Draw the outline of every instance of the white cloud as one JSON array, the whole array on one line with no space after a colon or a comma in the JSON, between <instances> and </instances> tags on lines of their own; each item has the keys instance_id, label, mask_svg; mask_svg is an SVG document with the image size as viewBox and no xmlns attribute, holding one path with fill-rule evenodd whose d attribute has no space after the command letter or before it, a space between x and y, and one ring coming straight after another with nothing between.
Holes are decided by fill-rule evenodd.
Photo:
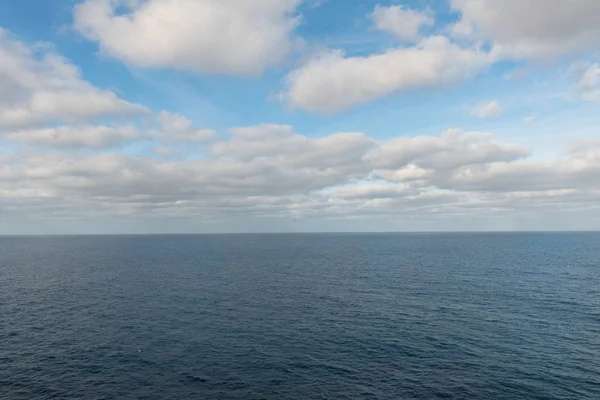
<instances>
[{"instance_id":1,"label":"white cloud","mask_svg":"<svg viewBox=\"0 0 600 400\"><path fill-rule=\"evenodd\" d=\"M581 72L578 84L578 88L584 100L596 102L600 102L600 65L596 63L589 66Z\"/></svg>"},{"instance_id":2,"label":"white cloud","mask_svg":"<svg viewBox=\"0 0 600 400\"><path fill-rule=\"evenodd\" d=\"M0 138L8 142L20 143L25 145L60 149L61 148L74 150L83 149L105 149L141 141L155 141L160 143L161 150L156 154L166 155L175 152L174 148L167 151L169 145L185 142L189 143L194 142L206 144L219 138L215 130L195 127L191 121L183 116L165 111L161 111L154 119L147 119L145 129L138 128L133 125L114 126L89 124L71 125L61 125L56 127L10 130L0 134Z\"/></svg>"},{"instance_id":3,"label":"white cloud","mask_svg":"<svg viewBox=\"0 0 600 400\"><path fill-rule=\"evenodd\" d=\"M304 168L315 169L315 173L333 174L346 173L358 169L362 171L363 167L363 158L368 151L375 146L375 141L362 133L337 133L321 138L312 139L305 136L294 133L292 127L287 125L265 124L252 127L238 128L230 130L231 138L226 141L222 141L212 146L211 151L215 156L220 157L232 158L245 161L272 159L286 168Z\"/></svg>"},{"instance_id":4,"label":"white cloud","mask_svg":"<svg viewBox=\"0 0 600 400\"><path fill-rule=\"evenodd\" d=\"M9 37L7 32L0 28L0 92L0 128L18 128L58 122L81 122L101 117L130 116L148 112L144 107L119 99L114 92L98 88L82 79L80 71L66 60L53 52L48 45L37 44L30 47Z\"/></svg>"},{"instance_id":5,"label":"white cloud","mask_svg":"<svg viewBox=\"0 0 600 400\"><path fill-rule=\"evenodd\" d=\"M131 125L127 125L114 127L105 125L65 125L56 127L8 131L0 137L8 141L17 142L35 146L78 149L100 149L113 147L141 140L154 140L162 143L183 142L209 142L219 137L213 129L199 128L195 127L190 120L183 116L165 111L161 111L156 117L153 125L148 126L145 132Z\"/></svg>"},{"instance_id":6,"label":"white cloud","mask_svg":"<svg viewBox=\"0 0 600 400\"><path fill-rule=\"evenodd\" d=\"M13 131L2 136L5 140L22 142L30 145L61 148L94 148L98 149L111 147L128 142L141 139L145 136L133 126L112 127L99 125L85 125L81 126L64 126L52 128Z\"/></svg>"},{"instance_id":7,"label":"white cloud","mask_svg":"<svg viewBox=\"0 0 600 400\"><path fill-rule=\"evenodd\" d=\"M461 13L461 19L452 29L456 36L488 41L493 44L493 53L500 57L511 57L539 59L553 57L564 54L577 53L590 49L600 49L600 25L598 15L600 15L600 2L593 0L552 1L544 0L451 0L451 6Z\"/></svg>"},{"instance_id":8,"label":"white cloud","mask_svg":"<svg viewBox=\"0 0 600 400\"><path fill-rule=\"evenodd\" d=\"M517 160L529 155L531 151L521 146L501 142L493 138L490 134L477 132L466 132L456 129L451 129L438 136L428 136L406 137L395 139L383 143L369 156L376 168L391 170L407 167L448 171L464 166L494 162L507 162Z\"/></svg>"},{"instance_id":9,"label":"white cloud","mask_svg":"<svg viewBox=\"0 0 600 400\"><path fill-rule=\"evenodd\" d=\"M331 197L339 199L350 200L370 200L384 198L399 197L413 191L413 189L407 186L397 185L392 185L385 183L366 183L358 185L337 187L331 190L328 193Z\"/></svg>"},{"instance_id":10,"label":"white cloud","mask_svg":"<svg viewBox=\"0 0 600 400\"><path fill-rule=\"evenodd\" d=\"M593 0L558 1L551 4L546 0L505 0L451 0L451 7L460 13L459 21L447 28L453 41L443 36L420 37L421 28L435 24L427 12L413 10L401 5L385 7L377 6L371 17L376 27L405 42L418 42L412 46L403 46L378 53L360 57L347 57L342 50L331 50L308 60L305 64L290 72L284 81L284 89L277 97L292 107L323 114L340 112L393 93L418 89L443 87L469 79L491 64L506 58L540 60L565 55L587 54L591 51L600 50L600 2ZM483 118L496 116L502 111L498 104L492 103L473 113ZM596 100L596 91L589 91L583 95L588 100Z\"/></svg>"},{"instance_id":11,"label":"white cloud","mask_svg":"<svg viewBox=\"0 0 600 400\"><path fill-rule=\"evenodd\" d=\"M430 218L522 215L553 216L558 212L600 217L600 143L597 139L571 142L560 156L553 159L486 133L452 129L440 134L378 140L361 132L339 132L321 137L300 134L290 125L267 124L234 128L221 134L198 126L185 116L164 111L152 116L147 108L121 100L114 92L99 88L84 80L80 71L45 44L25 45L0 30L0 145L0 231L7 218L65 219L119 217L135 218L180 217L187 219L286 218L346 219L382 217L385 221L401 218ZM413 90L447 87L473 77L501 57L545 58L597 48L599 28L590 22L597 14L597 2L574 0L568 6L538 1L453 0L453 6L462 11L462 19L455 27L453 41L443 36L420 37L422 29L434 23L428 15L401 6L377 7L371 17L378 28L405 42L402 46L361 57L346 56L341 50L332 50L311 59L287 75L281 98L287 105L317 113L340 112L387 95ZM253 75L281 61L293 45L292 32L297 23L296 0L83 0L76 9L76 27L89 38L98 42L104 53L136 65L184 69L197 72ZM580 63L575 69L578 91L585 100L600 101L600 66L596 63ZM474 117L489 118L502 114L502 107L496 99L470 109ZM148 114L145 127L103 119ZM132 144L124 150L116 147Z\"/></svg>"},{"instance_id":12,"label":"white cloud","mask_svg":"<svg viewBox=\"0 0 600 400\"><path fill-rule=\"evenodd\" d=\"M408 8L402 5L397 5L386 7L378 5L375 9L371 16L377 29L389 33L398 39L404 41L414 41L420 39L420 31L423 26L430 26L434 24L434 19L425 13Z\"/></svg>"},{"instance_id":13,"label":"white cloud","mask_svg":"<svg viewBox=\"0 0 600 400\"><path fill-rule=\"evenodd\" d=\"M472 77L488 65L491 60L487 54L474 50L462 48L442 36L435 36L423 40L413 47L391 49L385 53L362 57L347 57L340 51L332 51L309 61L300 68L291 72L286 79L286 88L280 97L291 106L317 113L330 113L342 111L392 93L416 89L437 87L450 85Z\"/></svg>"},{"instance_id":14,"label":"white cloud","mask_svg":"<svg viewBox=\"0 0 600 400\"><path fill-rule=\"evenodd\" d=\"M293 46L293 40L290 36L299 21L294 12L300 0L159 0L137 1L115 0L87 0L75 7L75 28L89 39L98 42L103 53L138 66L158 68L173 68L203 73L219 73L239 75L255 75L261 73L264 69L281 61ZM125 13L117 13L118 7L126 7Z\"/></svg>"},{"instance_id":15,"label":"white cloud","mask_svg":"<svg viewBox=\"0 0 600 400\"><path fill-rule=\"evenodd\" d=\"M211 140L216 138L217 135L215 131L211 129L202 128L200 129L195 127L190 120L183 116L165 111L161 111L158 116L159 127L155 132L155 134L158 138L170 141L179 141L202 142Z\"/></svg>"},{"instance_id":16,"label":"white cloud","mask_svg":"<svg viewBox=\"0 0 600 400\"><path fill-rule=\"evenodd\" d=\"M471 109L470 112L473 117L485 119L490 118L494 118L499 116L503 113L504 109L496 99L487 103L481 104Z\"/></svg>"},{"instance_id":17,"label":"white cloud","mask_svg":"<svg viewBox=\"0 0 600 400\"><path fill-rule=\"evenodd\" d=\"M231 219L250 217L263 219L292 218L373 218L380 216L390 221L408 215L412 218L450 217L459 214L471 217L497 215L507 218L525 212L540 216L561 212L580 212L594 208L600 199L600 147L597 141L573 142L563 157L552 160L533 161L527 148L497 140L491 134L450 130L440 135L398 138L378 143L362 133L339 133L320 138L311 138L295 133L289 125L265 125L232 129L230 137L213 144L204 158L175 159L109 153L95 154L26 151L0 163L0 207L13 218L83 218L115 216L131 218L182 217L202 220L214 218Z\"/></svg>"}]
</instances>

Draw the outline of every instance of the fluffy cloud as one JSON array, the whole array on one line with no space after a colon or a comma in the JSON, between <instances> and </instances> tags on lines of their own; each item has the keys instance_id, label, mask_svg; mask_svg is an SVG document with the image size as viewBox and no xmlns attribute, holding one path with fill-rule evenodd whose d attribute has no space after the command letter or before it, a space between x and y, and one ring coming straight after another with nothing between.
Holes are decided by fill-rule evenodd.
<instances>
[{"instance_id":1,"label":"fluffy cloud","mask_svg":"<svg viewBox=\"0 0 600 400\"><path fill-rule=\"evenodd\" d=\"M410 9L403 5L377 6L370 16L377 29L390 33L405 43L416 43L361 57L347 57L342 50L331 50L309 60L303 65L289 73L284 82L285 87L279 97L290 106L321 114L340 112L393 93L416 89L444 87L472 77L487 66L504 59L547 59L567 54L576 55L600 49L600 2L593 0L556 1L550 6L547 0L509 0L505 1L487 0L451 0L451 7L460 14L459 20L446 29L452 39L438 35L421 37L421 28L434 25L434 20L427 13ZM491 103L482 109L473 111L475 116L486 118L498 115L502 111L497 103ZM583 97L594 100L597 92L589 89ZM584 82L594 81L595 71L591 68Z\"/></svg>"},{"instance_id":2,"label":"fluffy cloud","mask_svg":"<svg viewBox=\"0 0 600 400\"><path fill-rule=\"evenodd\" d=\"M494 139L490 134L477 132L465 132L455 129L451 129L438 136L419 136L394 139L381 144L369 157L377 168L388 169L396 169L408 166L412 167L416 166L426 169L444 171L450 171L459 167L494 162L510 162L528 156L531 152L524 147L508 143L504 143Z\"/></svg>"},{"instance_id":3,"label":"fluffy cloud","mask_svg":"<svg viewBox=\"0 0 600 400\"><path fill-rule=\"evenodd\" d=\"M338 170L349 171L357 168L364 168L362 160L367 151L375 146L375 141L361 133L337 133L323 138L311 139L305 136L294 133L292 126L284 125L265 124L253 127L231 129L231 139L215 144L212 148L212 153L217 156L249 161L268 158L275 160L281 165L291 168L312 168L325 173L333 173Z\"/></svg>"},{"instance_id":4,"label":"fluffy cloud","mask_svg":"<svg viewBox=\"0 0 600 400\"><path fill-rule=\"evenodd\" d=\"M504 110L498 101L494 100L487 103L481 104L471 109L470 112L473 117L485 119L488 118L492 118L500 116Z\"/></svg>"},{"instance_id":5,"label":"fluffy cloud","mask_svg":"<svg viewBox=\"0 0 600 400\"><path fill-rule=\"evenodd\" d=\"M0 29L0 129L18 128L60 122L79 122L101 117L129 116L148 112L144 107L119 99L114 92L98 88L82 79L80 71L66 60L53 52L48 45L38 44L30 47L18 41L11 39L6 31Z\"/></svg>"},{"instance_id":6,"label":"fluffy cloud","mask_svg":"<svg viewBox=\"0 0 600 400\"><path fill-rule=\"evenodd\" d=\"M452 7L461 13L461 20L452 28L455 35L488 41L493 44L493 51L498 57L541 58L555 57L562 54L577 53L589 49L600 49L600 25L598 15L600 15L600 3L596 0L581 0L563 1L533 0L524 1L520 0L451 0Z\"/></svg>"},{"instance_id":7,"label":"fluffy cloud","mask_svg":"<svg viewBox=\"0 0 600 400\"><path fill-rule=\"evenodd\" d=\"M25 130L10 132L3 136L4 140L15 141L37 146L64 148L89 148L96 149L112 147L121 144L143 138L144 136L140 131L132 126L113 127L98 125L84 125L80 126L63 126L52 128Z\"/></svg>"},{"instance_id":8,"label":"fluffy cloud","mask_svg":"<svg viewBox=\"0 0 600 400\"><path fill-rule=\"evenodd\" d=\"M79 70L45 44L25 45L0 33L0 231L7 221L55 219L181 217L187 220L254 218L261 219L354 219L441 218L461 216L541 216L567 212L600 217L600 143L596 140L572 142L556 160L535 158L532 150L483 133L452 129L440 134L379 140L360 132L339 132L321 137L300 134L288 125L268 124L234 128L220 134L197 126L185 116L164 111L152 116L147 108L121 100L114 92L98 88L83 79ZM565 54L595 47L598 29L589 22L597 3L573 0L568 11L561 4L539 9L550 16L536 19L529 8L543 3L532 0L523 6L531 26L526 26L516 9L517 1L509 0L501 6L490 0L455 0L452 5L463 14L453 30L472 40L433 36L421 38L420 31L434 22L429 17L401 6L377 7L371 16L376 26L408 44L362 57L351 57L338 50L310 59L287 76L281 97L288 105L318 113L339 112L393 93L452 85L474 76L502 56L536 58ZM298 0L85 0L76 8L75 25L85 36L98 42L103 52L137 65L240 75L257 74L282 59L293 44L290 35L297 21L294 15ZM598 101L600 75L598 63L578 66L578 89L585 100ZM498 115L503 109L496 100L470 110L482 119ZM111 118L147 114L146 124L120 125ZM491 44L492 52L480 51L479 42ZM578 24L569 22L585 9Z\"/></svg>"},{"instance_id":9,"label":"fluffy cloud","mask_svg":"<svg viewBox=\"0 0 600 400\"><path fill-rule=\"evenodd\" d=\"M389 33L398 39L404 41L414 41L420 38L420 31L423 26L430 26L434 24L434 19L428 15L422 12L410 9L402 5L396 5L388 7L377 6L372 14L373 21L377 29Z\"/></svg>"},{"instance_id":10,"label":"fluffy cloud","mask_svg":"<svg viewBox=\"0 0 600 400\"><path fill-rule=\"evenodd\" d=\"M169 141L179 141L202 142L208 141L214 139L217 135L214 130L204 128L200 129L195 127L190 120L183 116L165 111L161 111L158 116L159 128L154 132L157 138Z\"/></svg>"},{"instance_id":11,"label":"fluffy cloud","mask_svg":"<svg viewBox=\"0 0 600 400\"><path fill-rule=\"evenodd\" d=\"M332 51L311 60L300 68L291 72L286 79L286 87L281 97L291 106L318 113L330 113L342 111L372 100L392 93L416 89L444 86L456 83L475 75L490 63L489 55L474 50L461 48L442 35L424 39L412 47L391 49L383 53L364 57L347 57L340 51Z\"/></svg>"},{"instance_id":12,"label":"fluffy cloud","mask_svg":"<svg viewBox=\"0 0 600 400\"><path fill-rule=\"evenodd\" d=\"M481 168L462 168L454 172L450 177L438 175L432 178L431 182L436 184L440 187L454 190L467 191L498 192L502 193L509 192L523 192L565 190L573 189L586 190L591 187L593 191L596 187L594 183L600 180L600 173L598 161L598 152L596 152L594 160L583 160L577 157L568 158L550 163L538 163L530 161L523 161L511 163L492 163Z\"/></svg>"},{"instance_id":13,"label":"fluffy cloud","mask_svg":"<svg viewBox=\"0 0 600 400\"><path fill-rule=\"evenodd\" d=\"M179 142L192 142L203 143L215 140L218 136L215 130L195 127L191 121L183 116L165 111L161 111L154 119L147 119L146 130L130 125L114 126L89 124L79 125L64 125L48 128L12 130L7 130L4 134L0 134L0 138L10 142L15 142L33 146L53 148L88 149L104 149L141 141L155 141L165 144L171 144ZM163 147L159 154L168 155L167 147Z\"/></svg>"},{"instance_id":14,"label":"fluffy cloud","mask_svg":"<svg viewBox=\"0 0 600 400\"><path fill-rule=\"evenodd\" d=\"M597 63L588 66L581 71L578 84L578 88L583 98L588 101L600 102L600 65Z\"/></svg>"},{"instance_id":15,"label":"fluffy cloud","mask_svg":"<svg viewBox=\"0 0 600 400\"><path fill-rule=\"evenodd\" d=\"M218 218L350 218L369 217L396 218L400 215L426 218L462 215L497 215L504 217L525 212L537 215L547 212L594 208L600 198L600 147L597 141L573 142L560 159L533 162L529 149L497 140L491 134L451 130L436 136L407 137L378 142L361 133L339 133L320 138L311 138L295 133L291 127L278 124L231 129L230 136L210 145L204 156L167 161L161 157L124 155L108 152L97 154L28 151L12 158L4 156L0 165L0 207L13 218L18 215L39 218L82 218L121 216L132 218L179 217L205 219Z\"/></svg>"},{"instance_id":16,"label":"fluffy cloud","mask_svg":"<svg viewBox=\"0 0 600 400\"><path fill-rule=\"evenodd\" d=\"M116 0L86 0L75 8L75 28L89 39L98 42L103 53L138 66L158 68L173 68L203 73L222 73L238 75L255 75L281 60L291 49L294 41L289 37L299 21L294 12L300 0L160 0L138 1Z\"/></svg>"}]
</instances>

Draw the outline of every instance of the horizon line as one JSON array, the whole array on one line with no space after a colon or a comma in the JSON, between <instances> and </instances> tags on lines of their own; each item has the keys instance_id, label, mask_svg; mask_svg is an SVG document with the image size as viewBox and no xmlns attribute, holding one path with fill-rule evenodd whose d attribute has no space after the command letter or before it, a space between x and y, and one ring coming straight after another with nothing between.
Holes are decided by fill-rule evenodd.
<instances>
[{"instance_id":1,"label":"horizon line","mask_svg":"<svg viewBox=\"0 0 600 400\"><path fill-rule=\"evenodd\" d=\"M208 232L186 233L56 233L24 234L0 234L0 238L5 237L52 237L97 236L196 236L239 235L335 235L352 235L361 234L365 235L374 234L497 234L513 233L517 234L544 233L600 233L600 230L461 230L452 231L448 230L440 230L438 231L289 231L267 232Z\"/></svg>"}]
</instances>

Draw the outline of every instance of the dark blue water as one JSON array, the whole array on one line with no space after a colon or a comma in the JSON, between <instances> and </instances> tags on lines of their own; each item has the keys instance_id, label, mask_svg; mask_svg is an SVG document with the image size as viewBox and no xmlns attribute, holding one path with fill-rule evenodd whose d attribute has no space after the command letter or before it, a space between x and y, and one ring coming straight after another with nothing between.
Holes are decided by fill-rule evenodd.
<instances>
[{"instance_id":1,"label":"dark blue water","mask_svg":"<svg viewBox=\"0 0 600 400\"><path fill-rule=\"evenodd\" d=\"M600 234L372 234L368 235L265 235L0 238L0 399L272 399L600 399Z\"/></svg>"}]
</instances>

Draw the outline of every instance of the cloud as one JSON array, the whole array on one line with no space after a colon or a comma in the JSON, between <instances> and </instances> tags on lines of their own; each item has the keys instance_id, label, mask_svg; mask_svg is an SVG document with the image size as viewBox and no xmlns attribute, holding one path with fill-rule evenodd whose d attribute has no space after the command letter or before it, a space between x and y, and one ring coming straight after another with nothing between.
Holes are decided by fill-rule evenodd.
<instances>
[{"instance_id":1,"label":"cloud","mask_svg":"<svg viewBox=\"0 0 600 400\"><path fill-rule=\"evenodd\" d=\"M508 162L520 159L530 155L530 150L524 147L495 140L490 134L477 132L466 132L456 129L450 129L438 136L423 136L399 138L382 143L369 157L376 168L389 170L402 168L407 166L412 168L417 167L430 170L449 171L459 167L494 162Z\"/></svg>"},{"instance_id":2,"label":"cloud","mask_svg":"<svg viewBox=\"0 0 600 400\"><path fill-rule=\"evenodd\" d=\"M119 99L114 92L98 88L82 79L80 71L66 60L53 52L49 45L39 44L28 46L23 43L10 38L5 30L0 29L0 112L0 129L13 129L60 122L82 122L101 117L120 117L138 115L148 112L145 107Z\"/></svg>"},{"instance_id":3,"label":"cloud","mask_svg":"<svg viewBox=\"0 0 600 400\"><path fill-rule=\"evenodd\" d=\"M597 63L589 65L580 71L579 76L578 89L581 94L582 98L587 101L600 102L600 65Z\"/></svg>"},{"instance_id":4,"label":"cloud","mask_svg":"<svg viewBox=\"0 0 600 400\"><path fill-rule=\"evenodd\" d=\"M496 99L487 103L481 104L475 107L470 110L470 114L474 117L483 119L494 118L499 116L503 113L504 109Z\"/></svg>"},{"instance_id":5,"label":"cloud","mask_svg":"<svg viewBox=\"0 0 600 400\"><path fill-rule=\"evenodd\" d=\"M571 1L523 0L451 0L451 6L461 14L460 20L452 28L454 36L487 41L493 45L492 52L499 57L534 59L545 59L566 54L575 54L587 50L600 48L600 26L598 18L600 14L600 3L596 0L577 0Z\"/></svg>"},{"instance_id":6,"label":"cloud","mask_svg":"<svg viewBox=\"0 0 600 400\"><path fill-rule=\"evenodd\" d=\"M461 168L449 177L437 176L432 178L432 182L442 188L463 191L498 192L527 192L572 189L586 189L587 184L595 188L593 181L600 178L600 172L597 160L586 162L577 158L562 160L562 166L559 162L547 163L537 163L529 161L523 161L511 163L492 163L478 169Z\"/></svg>"},{"instance_id":7,"label":"cloud","mask_svg":"<svg viewBox=\"0 0 600 400\"><path fill-rule=\"evenodd\" d=\"M195 127L190 120L180 115L162 110L145 130L138 129L132 125L127 125L114 127L106 125L64 125L55 127L9 131L0 137L7 141L18 142L29 145L53 148L88 149L104 149L144 140L149 141L153 140L164 144L176 142L194 142L203 143L215 140L218 136L216 132L211 129ZM166 156L166 151L163 147L161 153Z\"/></svg>"},{"instance_id":8,"label":"cloud","mask_svg":"<svg viewBox=\"0 0 600 400\"><path fill-rule=\"evenodd\" d=\"M314 139L297 133L289 126L266 124L256 126L231 129L229 136L212 144L203 157L168 159L162 157L120 154L110 152L86 153L36 151L32 148L12 157L4 157L0 166L0 208L12 218L65 219L118 217L150 219L159 217L195 219L200 220L250 218L268 219L305 218L330 219L383 218L387 220L402 218L448 218L463 215L472 218L497 215L506 218L524 213L541 216L545 213L593 211L600 199L600 144L595 141L581 141L570 144L561 158L534 162L529 149L499 140L489 133L468 132L452 129L439 135L397 138L378 142L363 133L337 133Z\"/></svg>"},{"instance_id":9,"label":"cloud","mask_svg":"<svg viewBox=\"0 0 600 400\"><path fill-rule=\"evenodd\" d=\"M294 133L292 127L288 125L264 124L259 126L232 129L230 140L219 142L212 146L212 153L217 156L245 160L257 160L271 157L287 167L296 168L315 168L324 172L332 172L336 169L352 170L356 166L362 165L362 158L368 150L375 146L375 141L362 133L337 133L321 138L313 139Z\"/></svg>"},{"instance_id":10,"label":"cloud","mask_svg":"<svg viewBox=\"0 0 600 400\"><path fill-rule=\"evenodd\" d=\"M451 0L451 8L460 14L458 22L445 27L450 38L441 35L421 36L422 28L434 25L435 21L427 12L414 10L402 5L378 6L370 16L376 28L389 33L404 42L403 46L364 56L347 57L343 50L329 50L309 59L302 65L289 73L284 80L284 88L277 97L293 108L302 109L312 113L329 114L344 111L391 94L413 90L447 87L473 77L488 66L505 59L546 60L564 55L576 56L600 49L600 25L597 17L600 13L600 2L593 0L580 0L557 2L550 6L546 0L531 0L524 3L520 0ZM474 115L483 118L495 117L502 111L497 104L490 104L488 110L474 111ZM594 101L597 92L588 91L583 97Z\"/></svg>"},{"instance_id":11,"label":"cloud","mask_svg":"<svg viewBox=\"0 0 600 400\"><path fill-rule=\"evenodd\" d=\"M161 111L158 115L159 128L155 131L155 135L157 138L169 141L178 141L201 142L209 141L216 138L217 134L214 130L203 128L200 129L195 127L190 120L183 116L165 111Z\"/></svg>"},{"instance_id":12,"label":"cloud","mask_svg":"<svg viewBox=\"0 0 600 400\"><path fill-rule=\"evenodd\" d=\"M385 140L360 132L336 132L318 137L298 132L291 125L271 124L237 127L221 132L199 126L183 115L166 111L156 113L85 81L79 69L55 53L50 44L23 44L0 31L0 231L10 221L29 220L131 219L182 218L186 220L303 219L328 220L383 219L485 218L530 215L542 218L563 213L600 218L600 143L597 139L573 141L555 159L488 133L452 129L436 134L397 138L390 131ZM415 90L446 88L471 78L504 57L536 60L597 49L599 28L590 22L596 14L597 2L574 0L568 6L532 0L525 3L509 0L500 5L490 0L454 0L451 5L462 13L450 36L422 36L434 23L432 16L401 6L377 7L370 17L377 28L394 36L402 44L381 52L362 56L348 56L341 50L329 50L307 60L287 75L279 98L291 107L322 114L341 112L388 95ZM297 0L84 0L75 8L75 28L99 45L103 53L134 65L246 76L256 75L283 60L294 46ZM578 63L570 70L577 78L577 90L586 101L600 101L600 68L597 63ZM502 114L503 108L496 99L468 110L476 118L491 118ZM116 118L145 115L144 124Z\"/></svg>"},{"instance_id":13,"label":"cloud","mask_svg":"<svg viewBox=\"0 0 600 400\"><path fill-rule=\"evenodd\" d=\"M415 41L420 38L420 31L423 26L430 26L434 24L434 19L425 13L416 10L410 9L402 5L398 5L386 7L378 5L375 9L371 16L377 29L388 33L400 40L408 42Z\"/></svg>"},{"instance_id":14,"label":"cloud","mask_svg":"<svg viewBox=\"0 0 600 400\"><path fill-rule=\"evenodd\" d=\"M86 148L99 149L113 147L125 143L141 139L145 136L139 130L132 126L113 127L98 125L83 125L81 126L63 126L52 128L25 130L16 131L8 133L2 136L5 140L21 142L30 145L47 147L66 148Z\"/></svg>"},{"instance_id":15,"label":"cloud","mask_svg":"<svg viewBox=\"0 0 600 400\"><path fill-rule=\"evenodd\" d=\"M200 73L227 74L247 76L260 74L266 68L278 63L286 56L293 46L292 32L298 23L298 16L294 14L300 0L159 0L137 1L115 0L87 0L75 7L74 26L85 37L98 43L103 53L133 65L154 68L172 68Z\"/></svg>"},{"instance_id":16,"label":"cloud","mask_svg":"<svg viewBox=\"0 0 600 400\"><path fill-rule=\"evenodd\" d=\"M310 112L327 114L346 110L388 94L417 89L441 87L451 85L474 76L491 63L488 55L475 50L461 48L442 35L424 39L414 46L391 49L383 53L362 57L346 57L340 50L327 52L311 60L288 75L285 82L286 88L281 94L281 98L290 105Z\"/></svg>"}]
</instances>

